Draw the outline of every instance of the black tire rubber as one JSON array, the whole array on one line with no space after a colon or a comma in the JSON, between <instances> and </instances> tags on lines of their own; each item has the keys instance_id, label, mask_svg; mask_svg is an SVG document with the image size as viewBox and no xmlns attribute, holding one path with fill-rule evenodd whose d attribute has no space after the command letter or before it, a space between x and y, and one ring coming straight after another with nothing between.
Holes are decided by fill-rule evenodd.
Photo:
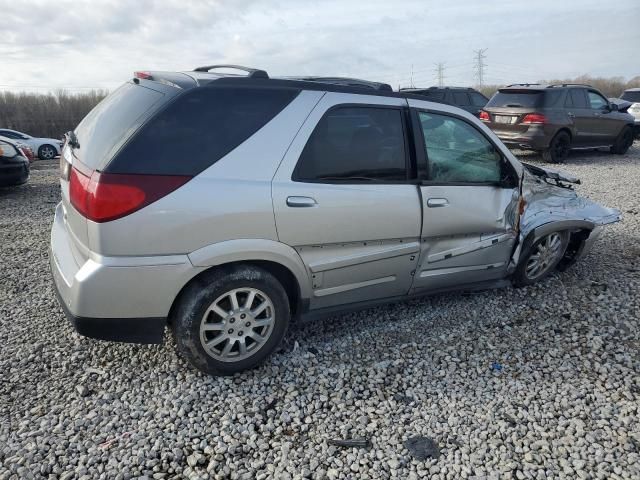
<instances>
[{"instance_id":1,"label":"black tire rubber","mask_svg":"<svg viewBox=\"0 0 640 480\"><path fill-rule=\"evenodd\" d=\"M551 163L561 163L568 157L571 144L571 139L568 133L561 131L556 134L551 141L548 148L542 152L543 161Z\"/></svg>"},{"instance_id":2,"label":"black tire rubber","mask_svg":"<svg viewBox=\"0 0 640 480\"><path fill-rule=\"evenodd\" d=\"M525 252L524 256L520 258L519 263L512 277L512 283L517 288L531 285L540 281L547 277L550 273L554 271L566 252L569 240L569 232L565 231L559 231L557 232L550 232L549 234L554 233L558 233L561 235L562 243L562 255L559 255L557 260L551 265L543 275L533 280L527 277L525 270L530 257L536 250L537 245L545 239L549 235L546 235L533 243L529 249Z\"/></svg>"},{"instance_id":3,"label":"black tire rubber","mask_svg":"<svg viewBox=\"0 0 640 480\"><path fill-rule=\"evenodd\" d=\"M234 267L221 268L204 275L190 284L182 294L170 320L172 331L178 352L194 366L205 373L212 375L231 375L255 367L265 360L280 344L287 330L290 318L290 307L287 295L281 283L269 272L261 268L250 265L239 265ZM215 299L227 291L242 287L251 287L259 289L269 296L273 304L275 320L273 332L262 348L253 355L237 362L223 362L215 359L207 354L200 340L200 323L205 311Z\"/></svg>"},{"instance_id":4,"label":"black tire rubber","mask_svg":"<svg viewBox=\"0 0 640 480\"><path fill-rule=\"evenodd\" d=\"M634 137L633 129L629 126L625 126L621 131L616 140L614 144L610 149L610 153L622 155L626 153L633 143Z\"/></svg>"},{"instance_id":5,"label":"black tire rubber","mask_svg":"<svg viewBox=\"0 0 640 480\"><path fill-rule=\"evenodd\" d=\"M38 158L41 160L50 160L56 157L56 153L54 153L53 157L49 158L45 158L42 153L42 152L45 147L49 147L55 152L56 152L56 148L52 145L48 144L44 144L39 147L38 152Z\"/></svg>"}]
</instances>

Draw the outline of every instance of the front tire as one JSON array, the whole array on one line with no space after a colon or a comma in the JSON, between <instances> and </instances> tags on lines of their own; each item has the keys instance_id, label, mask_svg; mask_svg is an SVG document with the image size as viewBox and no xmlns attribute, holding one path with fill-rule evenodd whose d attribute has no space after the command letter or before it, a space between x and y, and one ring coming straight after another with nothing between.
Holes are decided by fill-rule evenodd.
<instances>
[{"instance_id":1,"label":"front tire","mask_svg":"<svg viewBox=\"0 0 640 480\"><path fill-rule=\"evenodd\" d=\"M172 329L178 352L197 368L210 375L230 375L256 366L266 359L279 345L286 332L290 317L290 308L286 292L278 280L266 270L250 265L242 265L219 269L196 280L184 292L172 317Z\"/></svg>"},{"instance_id":2,"label":"front tire","mask_svg":"<svg viewBox=\"0 0 640 480\"><path fill-rule=\"evenodd\" d=\"M41 146L38 150L38 157L42 160L50 160L54 158L57 154L56 148L51 145L47 144Z\"/></svg>"},{"instance_id":3,"label":"front tire","mask_svg":"<svg viewBox=\"0 0 640 480\"><path fill-rule=\"evenodd\" d=\"M555 163L561 163L568 157L571 145L571 139L568 133L561 131L554 136L549 145L549 148L543 151L542 155L544 162Z\"/></svg>"},{"instance_id":4,"label":"front tire","mask_svg":"<svg viewBox=\"0 0 640 480\"><path fill-rule=\"evenodd\" d=\"M556 231L544 236L536 241L525 255L520 261L513 276L513 283L516 287L520 287L533 284L543 279L553 271L563 257L567 248L569 237L568 231Z\"/></svg>"},{"instance_id":5,"label":"front tire","mask_svg":"<svg viewBox=\"0 0 640 480\"><path fill-rule=\"evenodd\" d=\"M621 155L626 153L633 143L634 136L632 128L629 126L625 126L620 133L617 138L614 144L610 149L611 153Z\"/></svg>"}]
</instances>

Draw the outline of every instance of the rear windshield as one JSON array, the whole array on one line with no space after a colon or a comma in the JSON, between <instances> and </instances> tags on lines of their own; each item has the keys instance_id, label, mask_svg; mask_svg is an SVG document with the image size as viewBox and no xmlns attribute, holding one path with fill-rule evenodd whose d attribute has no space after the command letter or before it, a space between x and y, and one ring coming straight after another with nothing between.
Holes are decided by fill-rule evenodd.
<instances>
[{"instance_id":1,"label":"rear windshield","mask_svg":"<svg viewBox=\"0 0 640 480\"><path fill-rule=\"evenodd\" d=\"M182 94L145 124L140 130L124 147L107 167L106 172L133 174L195 175L212 165L250 137L283 110L299 93L297 89L215 86L197 88Z\"/></svg>"},{"instance_id":2,"label":"rear windshield","mask_svg":"<svg viewBox=\"0 0 640 480\"><path fill-rule=\"evenodd\" d=\"M548 107L555 106L562 95L562 91L518 90L499 90L489 101L486 106L489 107L502 107L527 108Z\"/></svg>"},{"instance_id":3,"label":"rear windshield","mask_svg":"<svg viewBox=\"0 0 640 480\"><path fill-rule=\"evenodd\" d=\"M140 125L149 114L153 107L159 104L164 97L163 93L131 83L125 83L99 103L81 122L75 130L80 147L75 153L84 164L94 169L99 169L107 163L118 149Z\"/></svg>"},{"instance_id":4,"label":"rear windshield","mask_svg":"<svg viewBox=\"0 0 640 480\"><path fill-rule=\"evenodd\" d=\"M621 98L628 101L633 102L640 102L640 91L626 91L622 94Z\"/></svg>"}]
</instances>

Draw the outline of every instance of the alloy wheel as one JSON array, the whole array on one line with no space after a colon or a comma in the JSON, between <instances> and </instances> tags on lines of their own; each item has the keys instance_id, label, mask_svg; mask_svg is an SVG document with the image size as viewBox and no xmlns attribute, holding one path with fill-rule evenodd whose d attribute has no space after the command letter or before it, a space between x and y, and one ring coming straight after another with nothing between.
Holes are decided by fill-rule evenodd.
<instances>
[{"instance_id":1,"label":"alloy wheel","mask_svg":"<svg viewBox=\"0 0 640 480\"><path fill-rule=\"evenodd\" d=\"M557 262L563 253L562 248L563 243L562 238L559 233L553 232L538 243L529 258L526 265L525 272L528 279L533 280L541 277L549 271Z\"/></svg>"},{"instance_id":2,"label":"alloy wheel","mask_svg":"<svg viewBox=\"0 0 640 480\"><path fill-rule=\"evenodd\" d=\"M218 297L206 310L200 324L200 341L207 354L217 360L225 362L236 362L254 355L268 340L273 330L275 322L275 311L272 300L262 291L254 288L237 288L229 291Z\"/></svg>"},{"instance_id":3,"label":"alloy wheel","mask_svg":"<svg viewBox=\"0 0 640 480\"><path fill-rule=\"evenodd\" d=\"M56 153L55 151L52 147L48 146L43 146L40 151L42 158L47 160L52 159L54 158Z\"/></svg>"}]
</instances>

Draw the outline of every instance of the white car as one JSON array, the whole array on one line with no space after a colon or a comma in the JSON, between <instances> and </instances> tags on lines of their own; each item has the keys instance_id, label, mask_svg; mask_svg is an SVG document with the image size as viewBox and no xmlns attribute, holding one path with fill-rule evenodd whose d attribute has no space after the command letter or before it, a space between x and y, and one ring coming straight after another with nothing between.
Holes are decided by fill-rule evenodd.
<instances>
[{"instance_id":1,"label":"white car","mask_svg":"<svg viewBox=\"0 0 640 480\"><path fill-rule=\"evenodd\" d=\"M0 129L0 135L22 143L28 145L39 158L43 160L48 160L60 155L63 141L50 138L37 138L21 132L9 129Z\"/></svg>"}]
</instances>

